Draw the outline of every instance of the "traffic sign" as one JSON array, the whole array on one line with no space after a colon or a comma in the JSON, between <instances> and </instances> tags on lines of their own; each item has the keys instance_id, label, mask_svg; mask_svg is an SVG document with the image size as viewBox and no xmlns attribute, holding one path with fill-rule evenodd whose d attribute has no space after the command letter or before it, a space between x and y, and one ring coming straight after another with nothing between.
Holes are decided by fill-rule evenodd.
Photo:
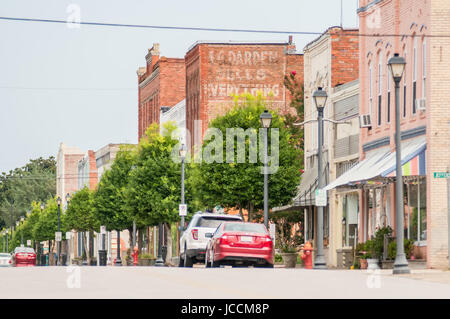
<instances>
[{"instance_id":1,"label":"traffic sign","mask_svg":"<svg viewBox=\"0 0 450 319\"><path fill-rule=\"evenodd\" d=\"M187 205L185 204L180 204L179 207L179 216L187 216Z\"/></svg>"},{"instance_id":2,"label":"traffic sign","mask_svg":"<svg viewBox=\"0 0 450 319\"><path fill-rule=\"evenodd\" d=\"M315 206L326 206L327 204L327 191L322 189L316 189L315 192Z\"/></svg>"},{"instance_id":3,"label":"traffic sign","mask_svg":"<svg viewBox=\"0 0 450 319\"><path fill-rule=\"evenodd\" d=\"M31 246L31 240L27 240L27 246Z\"/></svg>"},{"instance_id":4,"label":"traffic sign","mask_svg":"<svg viewBox=\"0 0 450 319\"><path fill-rule=\"evenodd\" d=\"M450 172L434 172L434 178L450 178Z\"/></svg>"},{"instance_id":5,"label":"traffic sign","mask_svg":"<svg viewBox=\"0 0 450 319\"><path fill-rule=\"evenodd\" d=\"M62 239L62 232L55 232L55 240L57 241L61 241Z\"/></svg>"},{"instance_id":6,"label":"traffic sign","mask_svg":"<svg viewBox=\"0 0 450 319\"><path fill-rule=\"evenodd\" d=\"M66 232L66 239L69 240L71 239L71 234L73 233L69 232Z\"/></svg>"},{"instance_id":7,"label":"traffic sign","mask_svg":"<svg viewBox=\"0 0 450 319\"><path fill-rule=\"evenodd\" d=\"M275 247L276 230L276 224L272 223L269 224L269 229L270 237L271 237Z\"/></svg>"},{"instance_id":8,"label":"traffic sign","mask_svg":"<svg viewBox=\"0 0 450 319\"><path fill-rule=\"evenodd\" d=\"M106 234L106 226L100 226L100 233L102 234Z\"/></svg>"}]
</instances>

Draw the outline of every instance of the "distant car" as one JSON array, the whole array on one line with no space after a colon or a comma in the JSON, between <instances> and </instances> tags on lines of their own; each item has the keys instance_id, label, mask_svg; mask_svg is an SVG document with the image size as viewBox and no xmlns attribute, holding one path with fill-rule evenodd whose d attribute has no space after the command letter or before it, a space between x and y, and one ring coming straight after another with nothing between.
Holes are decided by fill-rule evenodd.
<instances>
[{"instance_id":1,"label":"distant car","mask_svg":"<svg viewBox=\"0 0 450 319\"><path fill-rule=\"evenodd\" d=\"M0 267L7 267L12 266L12 255L9 253L0 253Z\"/></svg>"},{"instance_id":2,"label":"distant car","mask_svg":"<svg viewBox=\"0 0 450 319\"><path fill-rule=\"evenodd\" d=\"M24 266L35 266L36 264L36 254L33 248L27 247L16 247L12 258L13 260L13 265L17 267Z\"/></svg>"},{"instance_id":3,"label":"distant car","mask_svg":"<svg viewBox=\"0 0 450 319\"><path fill-rule=\"evenodd\" d=\"M220 265L243 266L249 266L273 268L274 262L274 251L273 242L266 228L263 224L242 222L223 222L217 229L208 242L206 251L205 262L206 267L219 267Z\"/></svg>"},{"instance_id":4,"label":"distant car","mask_svg":"<svg viewBox=\"0 0 450 319\"><path fill-rule=\"evenodd\" d=\"M215 214L211 213L197 212L192 218L189 224L180 239L180 254L179 267L192 267L194 263L204 262L206 246L208 239L207 234L211 235L221 223L234 221L235 222L242 221L242 218L238 215Z\"/></svg>"}]
</instances>

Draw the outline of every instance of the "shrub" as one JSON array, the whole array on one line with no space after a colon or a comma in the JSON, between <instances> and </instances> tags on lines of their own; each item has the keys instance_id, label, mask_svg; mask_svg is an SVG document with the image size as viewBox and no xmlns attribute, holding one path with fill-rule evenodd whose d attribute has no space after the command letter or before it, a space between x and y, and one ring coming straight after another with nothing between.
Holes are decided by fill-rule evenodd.
<instances>
[{"instance_id":1,"label":"shrub","mask_svg":"<svg viewBox=\"0 0 450 319\"><path fill-rule=\"evenodd\" d=\"M275 254L274 259L275 262L283 262L283 260L281 254Z\"/></svg>"},{"instance_id":2,"label":"shrub","mask_svg":"<svg viewBox=\"0 0 450 319\"><path fill-rule=\"evenodd\" d=\"M146 254L139 254L138 257L140 259L152 259L153 257L153 255L148 253Z\"/></svg>"},{"instance_id":3,"label":"shrub","mask_svg":"<svg viewBox=\"0 0 450 319\"><path fill-rule=\"evenodd\" d=\"M404 251L407 259L409 259L411 256L413 249L413 240L408 239L404 239ZM388 246L388 255L390 259L395 259L396 255L396 240L394 240L390 242Z\"/></svg>"}]
</instances>

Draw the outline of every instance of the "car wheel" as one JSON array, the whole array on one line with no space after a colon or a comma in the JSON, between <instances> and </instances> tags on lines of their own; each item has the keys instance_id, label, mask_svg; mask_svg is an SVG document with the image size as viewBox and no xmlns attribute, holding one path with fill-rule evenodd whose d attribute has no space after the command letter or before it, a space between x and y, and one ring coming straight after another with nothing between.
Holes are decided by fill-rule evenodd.
<instances>
[{"instance_id":1,"label":"car wheel","mask_svg":"<svg viewBox=\"0 0 450 319\"><path fill-rule=\"evenodd\" d=\"M179 259L179 263L178 267L184 267L184 260L181 256L181 253Z\"/></svg>"},{"instance_id":2,"label":"car wheel","mask_svg":"<svg viewBox=\"0 0 450 319\"><path fill-rule=\"evenodd\" d=\"M192 258L191 258L187 255L187 251L186 246L185 244L184 255L184 267L193 267L193 262Z\"/></svg>"},{"instance_id":3,"label":"car wheel","mask_svg":"<svg viewBox=\"0 0 450 319\"><path fill-rule=\"evenodd\" d=\"M205 254L205 268L210 268L211 266L211 262L209 261L208 250Z\"/></svg>"},{"instance_id":4,"label":"car wheel","mask_svg":"<svg viewBox=\"0 0 450 319\"><path fill-rule=\"evenodd\" d=\"M220 267L220 263L218 261L214 261L214 250L212 253L211 262L211 266L212 268L216 268Z\"/></svg>"}]
</instances>

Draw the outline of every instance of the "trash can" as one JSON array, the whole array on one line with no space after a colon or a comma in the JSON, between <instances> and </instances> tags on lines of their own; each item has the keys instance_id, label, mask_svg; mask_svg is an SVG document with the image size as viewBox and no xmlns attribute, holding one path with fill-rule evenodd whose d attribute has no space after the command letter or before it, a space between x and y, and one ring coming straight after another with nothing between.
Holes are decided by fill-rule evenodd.
<instances>
[{"instance_id":1,"label":"trash can","mask_svg":"<svg viewBox=\"0 0 450 319\"><path fill-rule=\"evenodd\" d=\"M161 252L162 258L165 262L166 259L167 253L167 246L165 245L164 244L161 248Z\"/></svg>"},{"instance_id":2,"label":"trash can","mask_svg":"<svg viewBox=\"0 0 450 319\"><path fill-rule=\"evenodd\" d=\"M99 266L106 266L107 264L107 250L100 250L98 251L99 261Z\"/></svg>"},{"instance_id":3,"label":"trash can","mask_svg":"<svg viewBox=\"0 0 450 319\"><path fill-rule=\"evenodd\" d=\"M61 265L65 266L67 263L67 255L65 254L61 254Z\"/></svg>"},{"instance_id":4,"label":"trash can","mask_svg":"<svg viewBox=\"0 0 450 319\"><path fill-rule=\"evenodd\" d=\"M47 257L45 254L41 254L40 257L41 257L40 260L40 266L44 266L46 265Z\"/></svg>"}]
</instances>

